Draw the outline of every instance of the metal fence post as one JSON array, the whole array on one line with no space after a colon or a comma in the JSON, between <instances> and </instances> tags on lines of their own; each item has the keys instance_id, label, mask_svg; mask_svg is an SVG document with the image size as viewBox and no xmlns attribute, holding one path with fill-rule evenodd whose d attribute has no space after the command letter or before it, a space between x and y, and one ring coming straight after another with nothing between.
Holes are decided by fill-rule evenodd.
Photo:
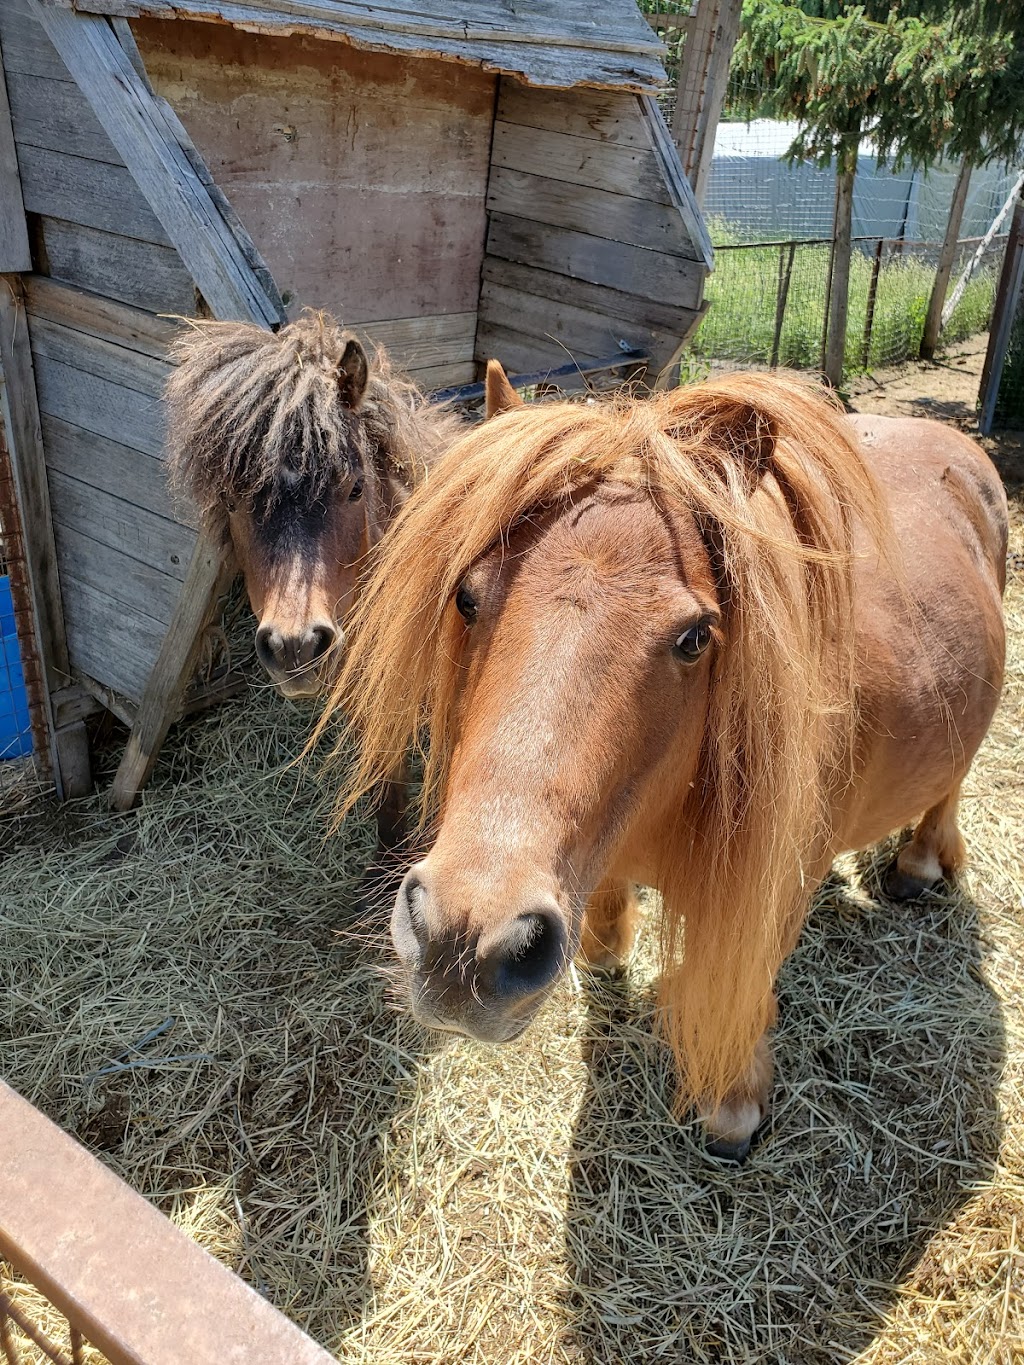
<instances>
[{"instance_id":1,"label":"metal fence post","mask_svg":"<svg viewBox=\"0 0 1024 1365\"><path fill-rule=\"evenodd\" d=\"M884 245L884 239L879 238L875 250L866 306L866 314L861 363L863 369L867 370L873 327L878 281Z\"/></svg>"}]
</instances>

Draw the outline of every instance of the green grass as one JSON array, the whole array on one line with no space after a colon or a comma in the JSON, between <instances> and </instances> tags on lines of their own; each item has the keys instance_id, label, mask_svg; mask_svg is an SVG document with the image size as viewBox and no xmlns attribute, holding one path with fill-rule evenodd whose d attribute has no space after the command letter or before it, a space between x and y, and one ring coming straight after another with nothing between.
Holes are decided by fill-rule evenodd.
<instances>
[{"instance_id":1,"label":"green grass","mask_svg":"<svg viewBox=\"0 0 1024 1365\"><path fill-rule=\"evenodd\" d=\"M711 306L694 339L694 353L706 360L719 359L770 364L780 277L780 256L784 272L789 248L752 247L744 249L719 251L705 292ZM849 316L844 371L848 376L917 356L934 275L934 268L923 260L908 256L886 258L879 273L872 332L866 358L863 343L873 259L855 250L851 268ZM796 247L778 355L778 364L794 368L816 368L820 365L829 252L826 244ZM994 301L995 273L984 268L969 284L941 338L945 346L986 329ZM726 245L729 227L714 221L711 230L718 246Z\"/></svg>"}]
</instances>

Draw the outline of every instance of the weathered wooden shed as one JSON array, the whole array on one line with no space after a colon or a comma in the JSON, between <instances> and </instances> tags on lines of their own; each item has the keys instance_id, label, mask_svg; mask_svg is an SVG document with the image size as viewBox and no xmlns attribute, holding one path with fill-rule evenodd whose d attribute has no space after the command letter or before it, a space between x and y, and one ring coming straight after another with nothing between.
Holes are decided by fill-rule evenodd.
<instances>
[{"instance_id":1,"label":"weathered wooden shed","mask_svg":"<svg viewBox=\"0 0 1024 1365\"><path fill-rule=\"evenodd\" d=\"M174 313L248 318L271 328L306 305L326 308L393 354L428 390L473 382L492 355L514 374L643 355L651 377L670 369L699 318L712 248L653 94L664 80L659 40L630 0L244 0L3 0L0 4L0 273L0 327L7 427L32 574L55 768L67 791L87 782L80 717L101 703L132 726L113 796L127 806L144 782L170 722L217 693L193 679L226 573L219 548L207 543L164 487L161 390Z\"/></svg>"}]
</instances>

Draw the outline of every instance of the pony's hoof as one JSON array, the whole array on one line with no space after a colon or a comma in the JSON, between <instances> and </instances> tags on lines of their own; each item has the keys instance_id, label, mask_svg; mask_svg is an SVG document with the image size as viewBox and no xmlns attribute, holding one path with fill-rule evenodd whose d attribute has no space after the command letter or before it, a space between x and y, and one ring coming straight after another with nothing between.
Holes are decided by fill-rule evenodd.
<instances>
[{"instance_id":1,"label":"pony's hoof","mask_svg":"<svg viewBox=\"0 0 1024 1365\"><path fill-rule=\"evenodd\" d=\"M594 980L615 983L623 980L626 974L626 964L616 959L606 961L592 962L584 960L579 962L581 969Z\"/></svg>"},{"instance_id":2,"label":"pony's hoof","mask_svg":"<svg viewBox=\"0 0 1024 1365\"><path fill-rule=\"evenodd\" d=\"M730 1141L722 1138L705 1140L705 1149L707 1154L718 1160L736 1165L744 1164L751 1150L753 1140L752 1135L739 1141Z\"/></svg>"},{"instance_id":3,"label":"pony's hoof","mask_svg":"<svg viewBox=\"0 0 1024 1365\"><path fill-rule=\"evenodd\" d=\"M887 899L898 901L908 901L918 899L934 888L936 883L907 873L900 869L898 860L894 860L887 869L882 881L882 890Z\"/></svg>"},{"instance_id":4,"label":"pony's hoof","mask_svg":"<svg viewBox=\"0 0 1024 1365\"><path fill-rule=\"evenodd\" d=\"M760 1129L768 1117L768 1106L767 1097L763 1103L754 1097L740 1100L727 1101L712 1114L702 1116L705 1127L705 1150L712 1158L738 1165L745 1161Z\"/></svg>"}]
</instances>

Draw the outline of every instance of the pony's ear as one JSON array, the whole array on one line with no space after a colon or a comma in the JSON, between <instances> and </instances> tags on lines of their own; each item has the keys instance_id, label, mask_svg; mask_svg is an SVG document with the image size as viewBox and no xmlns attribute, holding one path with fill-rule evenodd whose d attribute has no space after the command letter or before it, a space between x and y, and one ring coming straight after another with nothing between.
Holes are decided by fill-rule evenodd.
<instances>
[{"instance_id":1,"label":"pony's ear","mask_svg":"<svg viewBox=\"0 0 1024 1365\"><path fill-rule=\"evenodd\" d=\"M511 385L501 363L495 359L490 359L487 364L485 384L485 421L512 408L522 405L523 400Z\"/></svg>"},{"instance_id":2,"label":"pony's ear","mask_svg":"<svg viewBox=\"0 0 1024 1365\"><path fill-rule=\"evenodd\" d=\"M353 337L348 340L338 365L337 379L341 401L346 406L354 410L358 407L365 393L369 372L369 363L365 350L359 341Z\"/></svg>"},{"instance_id":3,"label":"pony's ear","mask_svg":"<svg viewBox=\"0 0 1024 1365\"><path fill-rule=\"evenodd\" d=\"M778 436L776 424L771 415L755 407L748 407L739 414L736 436L738 451L746 466L759 478L769 466L774 455Z\"/></svg>"},{"instance_id":4,"label":"pony's ear","mask_svg":"<svg viewBox=\"0 0 1024 1365\"><path fill-rule=\"evenodd\" d=\"M778 430L774 415L757 404L741 400L730 394L715 393L704 422L705 430L717 444L726 448L743 467L753 481L757 481L771 465L778 437Z\"/></svg>"}]
</instances>

